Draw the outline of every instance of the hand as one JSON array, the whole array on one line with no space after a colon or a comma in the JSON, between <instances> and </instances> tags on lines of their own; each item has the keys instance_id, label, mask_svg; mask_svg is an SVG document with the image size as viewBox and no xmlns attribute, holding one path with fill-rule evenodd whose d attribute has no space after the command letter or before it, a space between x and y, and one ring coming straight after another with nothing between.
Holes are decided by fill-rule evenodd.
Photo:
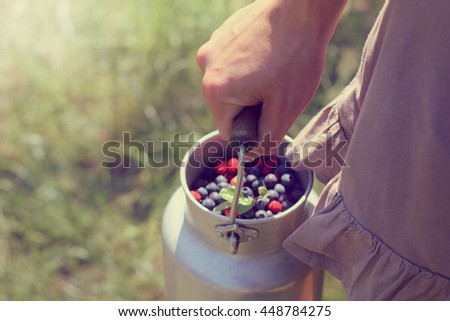
<instances>
[{"instance_id":1,"label":"hand","mask_svg":"<svg viewBox=\"0 0 450 321\"><path fill-rule=\"evenodd\" d=\"M203 84L203 92L221 137L229 141L234 118L244 106L252 106L262 102L263 107L258 125L258 140L263 141L265 135L270 133L272 141L279 143L295 120L305 108L317 89L324 68L327 49L328 45L346 1L342 0L259 0L240 10L224 22L222 26L213 33L210 40L199 49L197 56L198 64L204 73Z\"/></svg>"}]
</instances>

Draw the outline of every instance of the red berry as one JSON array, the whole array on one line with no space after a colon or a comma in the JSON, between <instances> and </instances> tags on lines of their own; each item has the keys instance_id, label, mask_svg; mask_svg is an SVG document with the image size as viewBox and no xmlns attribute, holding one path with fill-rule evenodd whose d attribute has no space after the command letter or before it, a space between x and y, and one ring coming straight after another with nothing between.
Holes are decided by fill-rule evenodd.
<instances>
[{"instance_id":1,"label":"red berry","mask_svg":"<svg viewBox=\"0 0 450 321\"><path fill-rule=\"evenodd\" d=\"M239 160L236 158L232 158L228 160L227 165L227 172L233 175L235 175L238 171L239 164Z\"/></svg>"},{"instance_id":2,"label":"red berry","mask_svg":"<svg viewBox=\"0 0 450 321\"><path fill-rule=\"evenodd\" d=\"M266 166L265 165L262 169L262 173L264 176L268 174L272 173L272 169L270 167Z\"/></svg>"},{"instance_id":3,"label":"red berry","mask_svg":"<svg viewBox=\"0 0 450 321\"><path fill-rule=\"evenodd\" d=\"M230 217L231 212L231 208L227 208L223 210L224 213L226 217ZM234 217L239 218L239 215L236 211L236 216Z\"/></svg>"},{"instance_id":4,"label":"red berry","mask_svg":"<svg viewBox=\"0 0 450 321\"><path fill-rule=\"evenodd\" d=\"M237 176L234 176L230 181L230 185L235 186L236 186L237 180ZM241 187L242 187L244 186L244 182L242 182Z\"/></svg>"},{"instance_id":5,"label":"red berry","mask_svg":"<svg viewBox=\"0 0 450 321\"><path fill-rule=\"evenodd\" d=\"M270 202L268 206L269 210L273 212L274 214L280 212L282 209L282 205L279 201L275 200L274 200Z\"/></svg>"},{"instance_id":6,"label":"red berry","mask_svg":"<svg viewBox=\"0 0 450 321\"><path fill-rule=\"evenodd\" d=\"M220 175L225 175L227 172L227 167L224 161L218 161L217 165L215 167L215 172Z\"/></svg>"},{"instance_id":7,"label":"red berry","mask_svg":"<svg viewBox=\"0 0 450 321\"><path fill-rule=\"evenodd\" d=\"M201 194L195 191L191 191L192 196L198 201L200 201L202 198L202 196L200 195Z\"/></svg>"},{"instance_id":8,"label":"red berry","mask_svg":"<svg viewBox=\"0 0 450 321\"><path fill-rule=\"evenodd\" d=\"M265 162L266 166L270 167L271 168L276 168L278 163L278 158L276 156L272 155L270 156L265 158Z\"/></svg>"},{"instance_id":9,"label":"red berry","mask_svg":"<svg viewBox=\"0 0 450 321\"><path fill-rule=\"evenodd\" d=\"M235 174L226 173L225 176L229 182L230 180L231 182L231 178L232 180L235 176Z\"/></svg>"}]
</instances>

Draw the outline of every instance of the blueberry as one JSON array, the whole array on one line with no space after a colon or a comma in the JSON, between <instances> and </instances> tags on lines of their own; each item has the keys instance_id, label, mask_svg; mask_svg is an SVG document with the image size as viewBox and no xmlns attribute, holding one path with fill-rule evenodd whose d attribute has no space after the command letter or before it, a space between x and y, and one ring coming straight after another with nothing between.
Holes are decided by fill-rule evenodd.
<instances>
[{"instance_id":1,"label":"blueberry","mask_svg":"<svg viewBox=\"0 0 450 321\"><path fill-rule=\"evenodd\" d=\"M257 177L256 176L252 174L248 174L246 177L246 184L249 186L251 186L252 183L257 180Z\"/></svg>"},{"instance_id":2,"label":"blueberry","mask_svg":"<svg viewBox=\"0 0 450 321\"><path fill-rule=\"evenodd\" d=\"M222 182L228 183L228 179L223 175L220 175L215 178L215 182L216 184L220 184Z\"/></svg>"},{"instance_id":3,"label":"blueberry","mask_svg":"<svg viewBox=\"0 0 450 321\"><path fill-rule=\"evenodd\" d=\"M255 206L258 210L262 210L266 208L270 201L270 199L266 197L262 198L260 198L256 200Z\"/></svg>"},{"instance_id":4,"label":"blueberry","mask_svg":"<svg viewBox=\"0 0 450 321\"><path fill-rule=\"evenodd\" d=\"M230 186L230 184L226 182L222 182L218 183L219 190L220 189L225 188Z\"/></svg>"},{"instance_id":5,"label":"blueberry","mask_svg":"<svg viewBox=\"0 0 450 321\"><path fill-rule=\"evenodd\" d=\"M212 182L210 182L207 186L206 184L206 188L208 192L208 193L217 192L219 191L219 188L216 183Z\"/></svg>"},{"instance_id":6,"label":"blueberry","mask_svg":"<svg viewBox=\"0 0 450 321\"><path fill-rule=\"evenodd\" d=\"M268 190L266 195L270 200L274 200L279 198L279 196L278 192L272 189L270 190Z\"/></svg>"},{"instance_id":7,"label":"blueberry","mask_svg":"<svg viewBox=\"0 0 450 321\"><path fill-rule=\"evenodd\" d=\"M209 198L213 200L214 201L216 205L218 205L224 201L225 200L221 197L220 193L216 192L212 192L209 196Z\"/></svg>"},{"instance_id":8,"label":"blueberry","mask_svg":"<svg viewBox=\"0 0 450 321\"><path fill-rule=\"evenodd\" d=\"M252 191L255 193L259 192L258 191L258 187L260 186L260 182L257 180L255 180L251 185Z\"/></svg>"},{"instance_id":9,"label":"blueberry","mask_svg":"<svg viewBox=\"0 0 450 321\"><path fill-rule=\"evenodd\" d=\"M284 211L290 208L293 204L292 202L285 200L286 201L282 201L282 211Z\"/></svg>"},{"instance_id":10,"label":"blueberry","mask_svg":"<svg viewBox=\"0 0 450 321\"><path fill-rule=\"evenodd\" d=\"M262 210L258 210L255 214L255 217L258 218L265 218L273 216L273 214L270 210L266 211Z\"/></svg>"},{"instance_id":11,"label":"blueberry","mask_svg":"<svg viewBox=\"0 0 450 321\"><path fill-rule=\"evenodd\" d=\"M281 202L289 200L288 199L288 195L286 194L279 194L279 198L277 199Z\"/></svg>"},{"instance_id":12,"label":"blueberry","mask_svg":"<svg viewBox=\"0 0 450 321\"><path fill-rule=\"evenodd\" d=\"M216 205L214 201L214 200L211 199L207 197L208 198L206 198L202 201L202 205L207 208L207 209L212 210Z\"/></svg>"},{"instance_id":13,"label":"blueberry","mask_svg":"<svg viewBox=\"0 0 450 321\"><path fill-rule=\"evenodd\" d=\"M260 177L258 178L259 186L265 186L265 182L263 177Z\"/></svg>"},{"instance_id":14,"label":"blueberry","mask_svg":"<svg viewBox=\"0 0 450 321\"><path fill-rule=\"evenodd\" d=\"M205 187L201 187L197 189L197 191L202 197L202 199L205 199L208 195L209 194L206 188Z\"/></svg>"},{"instance_id":15,"label":"blueberry","mask_svg":"<svg viewBox=\"0 0 450 321\"><path fill-rule=\"evenodd\" d=\"M253 194L252 189L246 186L242 188L241 191L244 197L253 197Z\"/></svg>"},{"instance_id":16,"label":"blueberry","mask_svg":"<svg viewBox=\"0 0 450 321\"><path fill-rule=\"evenodd\" d=\"M258 210L255 214L255 217L258 218L266 218L267 216L267 215L266 211L262 210Z\"/></svg>"},{"instance_id":17,"label":"blueberry","mask_svg":"<svg viewBox=\"0 0 450 321\"><path fill-rule=\"evenodd\" d=\"M261 172L261 170L257 167L250 167L252 168L248 168L247 173L250 174L251 174L257 177L260 176Z\"/></svg>"},{"instance_id":18,"label":"blueberry","mask_svg":"<svg viewBox=\"0 0 450 321\"><path fill-rule=\"evenodd\" d=\"M295 179L293 175L289 173L288 173L281 175L281 183L286 187L292 187L294 185L295 181Z\"/></svg>"},{"instance_id":19,"label":"blueberry","mask_svg":"<svg viewBox=\"0 0 450 321\"><path fill-rule=\"evenodd\" d=\"M279 164L275 170L274 169L274 173L278 174L278 175L282 176L282 175L290 172L290 169L285 166L285 164Z\"/></svg>"},{"instance_id":20,"label":"blueberry","mask_svg":"<svg viewBox=\"0 0 450 321\"><path fill-rule=\"evenodd\" d=\"M255 218L255 211L252 209L250 209L250 210L242 214L241 214L239 218L246 219L251 219Z\"/></svg>"},{"instance_id":21,"label":"blueberry","mask_svg":"<svg viewBox=\"0 0 450 321\"><path fill-rule=\"evenodd\" d=\"M278 180L275 174L269 173L271 174L267 174L264 178L264 181L265 185L268 189L272 189L278 182Z\"/></svg>"},{"instance_id":22,"label":"blueberry","mask_svg":"<svg viewBox=\"0 0 450 321\"><path fill-rule=\"evenodd\" d=\"M205 187L207 185L207 181L204 179L197 179L194 181L193 188L196 189L197 189L201 187Z\"/></svg>"},{"instance_id":23,"label":"blueberry","mask_svg":"<svg viewBox=\"0 0 450 321\"><path fill-rule=\"evenodd\" d=\"M274 186L274 190L280 194L284 194L286 191L285 187L282 184L278 183Z\"/></svg>"}]
</instances>

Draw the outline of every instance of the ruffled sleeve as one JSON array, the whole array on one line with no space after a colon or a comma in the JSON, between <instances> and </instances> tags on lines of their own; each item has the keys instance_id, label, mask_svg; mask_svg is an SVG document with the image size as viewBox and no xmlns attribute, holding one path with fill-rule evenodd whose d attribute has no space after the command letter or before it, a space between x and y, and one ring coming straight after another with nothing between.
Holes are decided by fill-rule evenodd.
<instances>
[{"instance_id":1,"label":"ruffled sleeve","mask_svg":"<svg viewBox=\"0 0 450 321\"><path fill-rule=\"evenodd\" d=\"M319 112L296 137L292 146L287 152L287 156L292 162L295 170L312 170L321 182L326 183L338 174L344 165L346 167L345 158L359 112L358 94L358 77L356 77L342 92L339 96Z\"/></svg>"},{"instance_id":2,"label":"ruffled sleeve","mask_svg":"<svg viewBox=\"0 0 450 321\"><path fill-rule=\"evenodd\" d=\"M314 267L327 270L341 281L349 300L450 300L450 280L444 276L434 273L423 267L419 266L399 255L375 235L374 235L359 223L347 209L340 193L335 184L327 194L329 198L327 206L300 226L283 244L285 249L300 260Z\"/></svg>"}]
</instances>

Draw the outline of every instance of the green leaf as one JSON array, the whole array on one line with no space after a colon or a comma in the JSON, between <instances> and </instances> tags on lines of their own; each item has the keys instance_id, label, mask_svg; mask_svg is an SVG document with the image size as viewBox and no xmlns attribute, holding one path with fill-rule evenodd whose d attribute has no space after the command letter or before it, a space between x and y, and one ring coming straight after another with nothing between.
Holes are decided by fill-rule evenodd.
<instances>
[{"instance_id":1,"label":"green leaf","mask_svg":"<svg viewBox=\"0 0 450 321\"><path fill-rule=\"evenodd\" d=\"M225 201L215 207L213 210L215 212L220 212L225 209L229 207L231 207L231 202L227 201Z\"/></svg>"},{"instance_id":2,"label":"green leaf","mask_svg":"<svg viewBox=\"0 0 450 321\"><path fill-rule=\"evenodd\" d=\"M264 186L259 186L258 188L258 192L261 198L262 198L266 195L267 191L267 188Z\"/></svg>"},{"instance_id":3,"label":"green leaf","mask_svg":"<svg viewBox=\"0 0 450 321\"><path fill-rule=\"evenodd\" d=\"M225 201L218 205L213 209L213 212L217 212L219 213L223 210L232 206L231 202L227 201ZM241 214L245 213L251 209L253 207L254 203L253 201L251 204L247 205L238 204L238 213Z\"/></svg>"},{"instance_id":4,"label":"green leaf","mask_svg":"<svg viewBox=\"0 0 450 321\"><path fill-rule=\"evenodd\" d=\"M252 197L245 197L241 194L239 197L238 205L249 206L253 206L254 200Z\"/></svg>"},{"instance_id":5,"label":"green leaf","mask_svg":"<svg viewBox=\"0 0 450 321\"><path fill-rule=\"evenodd\" d=\"M220 193L221 197L227 201L231 202L233 201L234 193L234 188L232 187L221 188Z\"/></svg>"},{"instance_id":6,"label":"green leaf","mask_svg":"<svg viewBox=\"0 0 450 321\"><path fill-rule=\"evenodd\" d=\"M224 200L225 199L227 201L232 202L233 200L235 188L233 187L227 187L220 190L220 194ZM241 194L240 194L238 202L241 205L248 206L252 205L253 207L254 199L251 197L245 197Z\"/></svg>"},{"instance_id":7,"label":"green leaf","mask_svg":"<svg viewBox=\"0 0 450 321\"><path fill-rule=\"evenodd\" d=\"M253 207L254 203L253 201L252 203L248 205L238 204L238 212L239 214L243 214L250 210Z\"/></svg>"}]
</instances>

